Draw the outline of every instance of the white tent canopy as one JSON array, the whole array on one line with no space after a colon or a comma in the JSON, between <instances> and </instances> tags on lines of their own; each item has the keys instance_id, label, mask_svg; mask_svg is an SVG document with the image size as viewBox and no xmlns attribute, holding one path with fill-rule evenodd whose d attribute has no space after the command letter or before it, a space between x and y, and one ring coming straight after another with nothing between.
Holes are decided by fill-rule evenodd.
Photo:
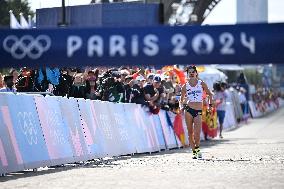
<instances>
[{"instance_id":1,"label":"white tent canopy","mask_svg":"<svg viewBox=\"0 0 284 189\"><path fill-rule=\"evenodd\" d=\"M244 70L244 68L240 66L235 64L227 65L221 64L217 64L219 65L212 65L212 67L213 67L220 70L235 71L240 71Z\"/></svg>"},{"instance_id":2,"label":"white tent canopy","mask_svg":"<svg viewBox=\"0 0 284 189\"><path fill-rule=\"evenodd\" d=\"M211 66L205 66L205 70L202 72L201 72L198 74L199 78L203 80L208 86L212 91L213 88L213 84L217 82L226 82L226 81L228 77L222 72L215 68Z\"/></svg>"}]
</instances>

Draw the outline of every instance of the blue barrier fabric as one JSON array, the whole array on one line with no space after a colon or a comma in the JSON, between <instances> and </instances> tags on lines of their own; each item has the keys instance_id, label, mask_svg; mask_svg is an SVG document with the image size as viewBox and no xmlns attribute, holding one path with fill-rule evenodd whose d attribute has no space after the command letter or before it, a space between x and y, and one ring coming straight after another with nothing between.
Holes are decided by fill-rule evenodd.
<instances>
[{"instance_id":1,"label":"blue barrier fabric","mask_svg":"<svg viewBox=\"0 0 284 189\"><path fill-rule=\"evenodd\" d=\"M164 110L160 110L159 115L160 120L162 127L163 132L166 144L167 149L175 148L178 147L177 142L178 139L177 138L175 134L172 126L167 117L167 112Z\"/></svg>"},{"instance_id":2,"label":"blue barrier fabric","mask_svg":"<svg viewBox=\"0 0 284 189\"><path fill-rule=\"evenodd\" d=\"M101 144L104 141L101 141L101 134L98 128L98 124L95 120L95 116L94 111L93 104L91 100L79 99L77 99L81 118L82 128L84 132L85 141L87 145L89 157L91 157L88 159L99 158L103 157L103 148Z\"/></svg>"},{"instance_id":3,"label":"blue barrier fabric","mask_svg":"<svg viewBox=\"0 0 284 189\"><path fill-rule=\"evenodd\" d=\"M85 160L90 159L88 156L89 154L87 148L86 139L84 134L85 130L83 130L82 121L79 110L78 106L77 99L71 98L70 99L64 98L58 98L60 109L62 115L63 123L64 127L66 127L69 134L67 135L72 148L74 159L76 161L81 161Z\"/></svg>"},{"instance_id":4,"label":"blue barrier fabric","mask_svg":"<svg viewBox=\"0 0 284 189\"><path fill-rule=\"evenodd\" d=\"M152 125L151 118L152 114L146 111L140 106L140 117L143 119L144 123L143 125L145 126L147 132L146 132L150 146L151 146L151 151L153 152L160 151L158 139L154 125Z\"/></svg>"},{"instance_id":5,"label":"blue barrier fabric","mask_svg":"<svg viewBox=\"0 0 284 189\"><path fill-rule=\"evenodd\" d=\"M106 102L94 101L94 107L96 118L97 118L98 126L101 131L103 138L102 142L104 151L104 155L109 157L112 156L116 156L120 155L120 144L117 138L117 128L115 128L112 122L113 121L108 109L108 103L110 102Z\"/></svg>"},{"instance_id":6,"label":"blue barrier fabric","mask_svg":"<svg viewBox=\"0 0 284 189\"><path fill-rule=\"evenodd\" d=\"M117 139L120 145L119 146L121 154L121 155L130 154L134 154L136 151L135 147L132 141L133 141L134 138L133 133L131 126L131 125L128 124L126 117L125 110L123 104L108 103L108 109L112 119L113 128L114 126L117 130Z\"/></svg>"},{"instance_id":7,"label":"blue barrier fabric","mask_svg":"<svg viewBox=\"0 0 284 189\"><path fill-rule=\"evenodd\" d=\"M147 140L145 132L145 130L143 130L141 126L141 122L139 118L139 114L138 109L139 111L139 106L135 104L124 104L125 110L125 115L127 119L129 126L132 128L133 136L134 137L132 142L135 146L137 154L138 153L151 152L148 150L150 150L147 145Z\"/></svg>"},{"instance_id":8,"label":"blue barrier fabric","mask_svg":"<svg viewBox=\"0 0 284 189\"><path fill-rule=\"evenodd\" d=\"M107 65L111 66L124 65L162 65L185 64L256 64L272 62L275 63L284 63L284 57L283 51L284 43L284 24L253 24L251 25L215 26L199 26L169 27L165 26L149 27L111 28L92 28L70 29L47 29L25 30L8 30L4 29L0 30L0 52L1 62L0 67L16 67L25 66L29 67L48 66L57 66L61 67L80 66L88 65L92 66Z\"/></svg>"},{"instance_id":9,"label":"blue barrier fabric","mask_svg":"<svg viewBox=\"0 0 284 189\"><path fill-rule=\"evenodd\" d=\"M36 108L35 102L33 96L27 95L18 95L10 96L10 94L8 100L11 119L12 117L13 126L19 148L22 155L25 169L32 168L36 168L40 165L45 164L50 165L50 158L47 152L47 149L43 134L42 128L41 128L38 114Z\"/></svg>"},{"instance_id":10,"label":"blue barrier fabric","mask_svg":"<svg viewBox=\"0 0 284 189\"><path fill-rule=\"evenodd\" d=\"M167 110L166 114L168 117L168 121L170 125L173 129L174 131L174 125L173 125L176 115L175 113L168 111ZM178 146L178 147L182 147L182 144L177 135L175 133L176 142Z\"/></svg>"},{"instance_id":11,"label":"blue barrier fabric","mask_svg":"<svg viewBox=\"0 0 284 189\"><path fill-rule=\"evenodd\" d=\"M49 97L35 96L35 100L37 109L39 116L40 122L43 132L47 147L48 153L53 166L55 165L67 163L74 162L74 156L71 145L70 141L70 137L69 128L65 125L62 117L62 113L60 108L58 99L61 97Z\"/></svg>"},{"instance_id":12,"label":"blue barrier fabric","mask_svg":"<svg viewBox=\"0 0 284 189\"><path fill-rule=\"evenodd\" d=\"M163 132L161 123L160 119L158 115L152 115L151 118L152 116L152 121L154 121L154 123L158 139L159 145L159 147L161 150L166 149L165 139L163 135Z\"/></svg>"},{"instance_id":13,"label":"blue barrier fabric","mask_svg":"<svg viewBox=\"0 0 284 189\"><path fill-rule=\"evenodd\" d=\"M9 101L8 99L13 97L15 95L13 94L8 94L0 93L0 173L6 173L15 171L24 170L23 159L17 140L13 126L13 123L11 114Z\"/></svg>"},{"instance_id":14,"label":"blue barrier fabric","mask_svg":"<svg viewBox=\"0 0 284 189\"><path fill-rule=\"evenodd\" d=\"M172 128L166 119L166 111L161 111L160 115L152 115L139 105L135 104L118 104L109 102L95 101L81 99L57 97L45 97L37 95L27 95L8 93L0 93L0 173L5 173L40 167L70 163L97 158L158 151L162 149L178 147L175 140L175 135Z\"/></svg>"}]
</instances>

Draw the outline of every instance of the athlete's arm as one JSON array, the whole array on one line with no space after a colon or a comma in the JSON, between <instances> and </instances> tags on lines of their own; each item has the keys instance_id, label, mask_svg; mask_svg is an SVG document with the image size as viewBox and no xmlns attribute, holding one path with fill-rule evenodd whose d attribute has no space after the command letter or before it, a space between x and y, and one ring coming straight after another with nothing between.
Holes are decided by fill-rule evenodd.
<instances>
[{"instance_id":1,"label":"athlete's arm","mask_svg":"<svg viewBox=\"0 0 284 189\"><path fill-rule=\"evenodd\" d=\"M182 87L181 91L181 95L179 103L181 109L182 109L185 97L186 93L186 85L185 83Z\"/></svg>"},{"instance_id":2,"label":"athlete's arm","mask_svg":"<svg viewBox=\"0 0 284 189\"><path fill-rule=\"evenodd\" d=\"M209 104L212 104L213 102L213 95L211 91L209 89L206 83L202 81L202 86L206 93L209 97Z\"/></svg>"}]
</instances>

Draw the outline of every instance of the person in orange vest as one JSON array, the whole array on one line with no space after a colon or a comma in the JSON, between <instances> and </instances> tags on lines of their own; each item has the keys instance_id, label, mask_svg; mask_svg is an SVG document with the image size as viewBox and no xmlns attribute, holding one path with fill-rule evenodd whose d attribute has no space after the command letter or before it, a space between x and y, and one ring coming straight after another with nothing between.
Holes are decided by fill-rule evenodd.
<instances>
[{"instance_id":1,"label":"person in orange vest","mask_svg":"<svg viewBox=\"0 0 284 189\"><path fill-rule=\"evenodd\" d=\"M194 159L202 158L202 154L199 147L200 145L200 135L202 123L203 93L204 90L209 97L209 109L212 110L212 94L208 87L206 83L198 78L198 74L196 66L189 66L187 69L187 73L188 77L187 81L182 87L180 102L180 107L184 110L186 125L187 125L190 145L192 149Z\"/></svg>"}]
</instances>

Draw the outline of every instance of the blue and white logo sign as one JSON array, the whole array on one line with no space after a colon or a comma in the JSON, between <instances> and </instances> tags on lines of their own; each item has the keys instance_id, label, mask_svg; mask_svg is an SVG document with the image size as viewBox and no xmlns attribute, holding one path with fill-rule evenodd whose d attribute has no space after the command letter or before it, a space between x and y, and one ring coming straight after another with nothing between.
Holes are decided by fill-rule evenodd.
<instances>
[{"instance_id":1,"label":"blue and white logo sign","mask_svg":"<svg viewBox=\"0 0 284 189\"><path fill-rule=\"evenodd\" d=\"M36 59L40 58L45 51L48 51L51 45L51 38L46 35L39 35L38 37L34 38L33 36L29 35L25 35L19 38L18 37L14 35L10 35L5 38L3 42L3 47L5 51L11 54L13 58L18 59L22 59L26 57L26 56L30 58L31 59Z\"/></svg>"},{"instance_id":2,"label":"blue and white logo sign","mask_svg":"<svg viewBox=\"0 0 284 189\"><path fill-rule=\"evenodd\" d=\"M205 33L202 33L195 36L192 41L192 47L195 53L198 54L209 54L213 51L214 47L214 42L213 38L209 35Z\"/></svg>"},{"instance_id":3,"label":"blue and white logo sign","mask_svg":"<svg viewBox=\"0 0 284 189\"><path fill-rule=\"evenodd\" d=\"M106 65L110 66L123 65L161 65L184 64L256 64L273 62L274 63L284 63L284 24L253 24L251 25L217 26L158 27L108 28L69 29L29 30L0 30L0 42L3 48L0 48L1 67L37 66L97 66Z\"/></svg>"}]
</instances>

